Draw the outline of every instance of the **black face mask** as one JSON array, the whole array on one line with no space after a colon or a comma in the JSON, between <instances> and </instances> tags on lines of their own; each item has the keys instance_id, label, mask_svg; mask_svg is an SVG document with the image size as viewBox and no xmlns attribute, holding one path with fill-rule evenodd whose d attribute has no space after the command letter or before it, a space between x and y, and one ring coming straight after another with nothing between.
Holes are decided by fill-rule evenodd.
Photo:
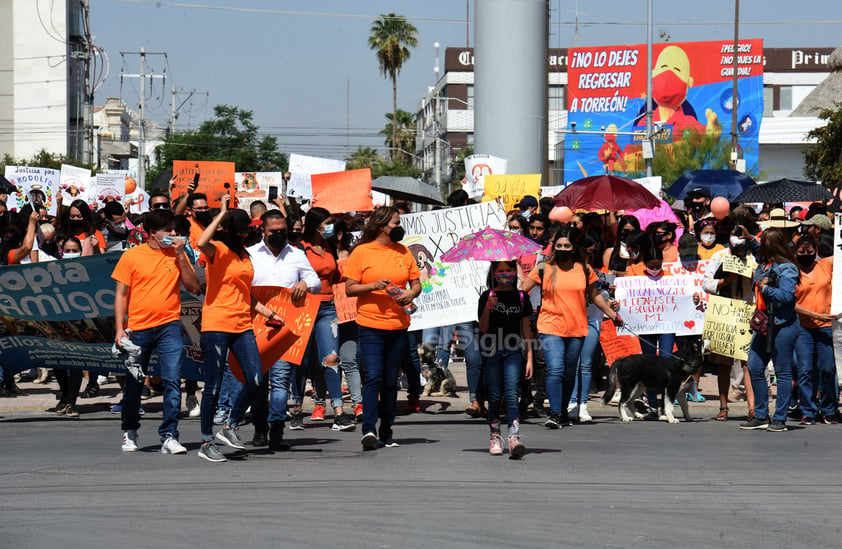
<instances>
[{"instance_id":1,"label":"black face mask","mask_svg":"<svg viewBox=\"0 0 842 549\"><path fill-rule=\"evenodd\" d=\"M211 215L210 211L194 211L194 217L196 221L205 227L210 224L211 220Z\"/></svg>"},{"instance_id":2,"label":"black face mask","mask_svg":"<svg viewBox=\"0 0 842 549\"><path fill-rule=\"evenodd\" d=\"M402 227L398 226L390 230L389 235L390 240L396 243L402 241L405 236L405 231Z\"/></svg>"},{"instance_id":3,"label":"black face mask","mask_svg":"<svg viewBox=\"0 0 842 549\"><path fill-rule=\"evenodd\" d=\"M300 231L296 231L292 230L294 231L288 231L288 240L293 243L297 243L301 238L302 236L302 232Z\"/></svg>"},{"instance_id":4,"label":"black face mask","mask_svg":"<svg viewBox=\"0 0 842 549\"><path fill-rule=\"evenodd\" d=\"M554 258L557 263L564 263L570 261L574 256L574 250L554 250Z\"/></svg>"},{"instance_id":5,"label":"black face mask","mask_svg":"<svg viewBox=\"0 0 842 549\"><path fill-rule=\"evenodd\" d=\"M86 225L85 220L83 219L70 219L69 224L72 229L77 230L84 229Z\"/></svg>"},{"instance_id":6,"label":"black face mask","mask_svg":"<svg viewBox=\"0 0 842 549\"><path fill-rule=\"evenodd\" d=\"M690 205L690 209L695 213L697 213L701 212L704 208L704 203L702 202L691 202Z\"/></svg>"},{"instance_id":7,"label":"black face mask","mask_svg":"<svg viewBox=\"0 0 842 549\"><path fill-rule=\"evenodd\" d=\"M276 249L281 249L286 245L287 241L287 234L283 231L270 234L266 239L267 243L271 248Z\"/></svg>"},{"instance_id":8,"label":"black face mask","mask_svg":"<svg viewBox=\"0 0 842 549\"><path fill-rule=\"evenodd\" d=\"M815 262L816 258L816 254L796 254L796 259L799 264L802 268L807 268Z\"/></svg>"}]
</instances>

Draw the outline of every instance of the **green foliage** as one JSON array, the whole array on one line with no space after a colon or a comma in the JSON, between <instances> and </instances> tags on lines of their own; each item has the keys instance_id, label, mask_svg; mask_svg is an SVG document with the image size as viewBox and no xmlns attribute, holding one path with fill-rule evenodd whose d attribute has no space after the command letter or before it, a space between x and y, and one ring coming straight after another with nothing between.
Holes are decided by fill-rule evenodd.
<instances>
[{"instance_id":1,"label":"green foliage","mask_svg":"<svg viewBox=\"0 0 842 549\"><path fill-rule=\"evenodd\" d=\"M0 164L0 173L4 170L7 165L40 167L60 170L62 164L69 164L78 167L92 169L91 164L81 162L73 158L63 155L48 152L46 149L42 149L29 159L16 159L7 153Z\"/></svg>"},{"instance_id":2,"label":"green foliage","mask_svg":"<svg viewBox=\"0 0 842 549\"><path fill-rule=\"evenodd\" d=\"M411 165L404 164L401 160L389 161L384 160L380 162L379 161L372 171L372 177L375 179L383 175L402 176L408 176L418 178L420 177L421 173L419 169Z\"/></svg>"},{"instance_id":3,"label":"green foliage","mask_svg":"<svg viewBox=\"0 0 842 549\"><path fill-rule=\"evenodd\" d=\"M346 160L346 168L350 170L370 168L372 171L372 178L375 179L383 175L407 176L416 177L420 177L420 170L399 160L393 161L389 161L379 156L376 150L370 147L365 147L359 146L357 150L350 156Z\"/></svg>"},{"instance_id":4,"label":"green foliage","mask_svg":"<svg viewBox=\"0 0 842 549\"><path fill-rule=\"evenodd\" d=\"M453 157L451 164L451 181L454 186L459 185L462 180L466 177L465 165L464 162L466 158L474 154L474 149L473 145L469 145L457 152Z\"/></svg>"},{"instance_id":5,"label":"green foliage","mask_svg":"<svg viewBox=\"0 0 842 549\"><path fill-rule=\"evenodd\" d=\"M375 167L382 161L377 151L370 147L365 147L359 146L357 150L350 156L346 160L346 169L350 170L370 168L374 173Z\"/></svg>"},{"instance_id":6,"label":"green foliage","mask_svg":"<svg viewBox=\"0 0 842 549\"><path fill-rule=\"evenodd\" d=\"M808 148L804 153L805 163L804 174L811 180L820 182L829 187L835 187L842 186L842 103L836 103L834 109L824 109L817 115L820 119L828 121L826 125L814 129L807 133L808 138L817 140L815 145Z\"/></svg>"},{"instance_id":7,"label":"green foliage","mask_svg":"<svg viewBox=\"0 0 842 549\"><path fill-rule=\"evenodd\" d=\"M728 169L730 160L730 142L724 140L718 135L708 135L701 132L687 131L681 140L669 145L656 145L655 157L653 161L653 174L662 177L664 188L668 188L680 175L691 171L701 169Z\"/></svg>"},{"instance_id":8,"label":"green foliage","mask_svg":"<svg viewBox=\"0 0 842 549\"><path fill-rule=\"evenodd\" d=\"M277 150L277 139L272 136L258 136L259 127L253 123L253 112L226 105L217 105L214 109L214 117L202 123L197 130L173 133L165 139L163 144L158 147L159 162L148 171L147 177L150 181L163 171L171 168L174 160L198 160L235 162L237 171L243 172L264 171L287 171L288 158Z\"/></svg>"},{"instance_id":9,"label":"green foliage","mask_svg":"<svg viewBox=\"0 0 842 549\"><path fill-rule=\"evenodd\" d=\"M386 113L385 115L387 122L380 134L385 136L385 143L392 153L390 156L396 161L400 161L407 165L411 165L415 148L417 124L414 114L398 108L397 115L397 128L394 127L395 113ZM390 149L401 149L392 151Z\"/></svg>"}]
</instances>

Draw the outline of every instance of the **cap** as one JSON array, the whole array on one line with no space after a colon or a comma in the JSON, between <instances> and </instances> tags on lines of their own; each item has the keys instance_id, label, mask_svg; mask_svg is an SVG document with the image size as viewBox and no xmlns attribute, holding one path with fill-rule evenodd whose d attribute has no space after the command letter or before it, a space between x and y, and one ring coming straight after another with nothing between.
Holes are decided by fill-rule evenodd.
<instances>
[{"instance_id":1,"label":"cap","mask_svg":"<svg viewBox=\"0 0 842 549\"><path fill-rule=\"evenodd\" d=\"M832 230L832 223L830 219L825 215L820 214L816 214L801 223L804 226L818 226L822 230Z\"/></svg>"},{"instance_id":2,"label":"cap","mask_svg":"<svg viewBox=\"0 0 842 549\"><path fill-rule=\"evenodd\" d=\"M770 212L768 221L757 222L764 230L768 228L790 228L798 226L800 223L797 221L791 221L784 208L775 208Z\"/></svg>"},{"instance_id":3,"label":"cap","mask_svg":"<svg viewBox=\"0 0 842 549\"><path fill-rule=\"evenodd\" d=\"M537 198L531 195L527 195L522 198L520 202L516 206L517 208L522 210L531 207L538 207L539 205Z\"/></svg>"},{"instance_id":4,"label":"cap","mask_svg":"<svg viewBox=\"0 0 842 549\"><path fill-rule=\"evenodd\" d=\"M686 192L686 198L702 197L710 199L712 196L710 189L704 187L698 186L700 187L695 187Z\"/></svg>"},{"instance_id":5,"label":"cap","mask_svg":"<svg viewBox=\"0 0 842 549\"><path fill-rule=\"evenodd\" d=\"M686 233L679 239L678 248L678 254L683 257L690 256L696 256L698 253L698 242L695 236L688 233Z\"/></svg>"}]
</instances>

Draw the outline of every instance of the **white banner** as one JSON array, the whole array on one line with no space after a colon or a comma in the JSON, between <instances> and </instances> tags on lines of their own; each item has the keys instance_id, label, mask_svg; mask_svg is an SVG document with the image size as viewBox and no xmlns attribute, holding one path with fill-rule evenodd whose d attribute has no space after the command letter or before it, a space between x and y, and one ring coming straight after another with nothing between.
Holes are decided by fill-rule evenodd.
<instances>
[{"instance_id":1,"label":"white banner","mask_svg":"<svg viewBox=\"0 0 842 549\"><path fill-rule=\"evenodd\" d=\"M662 176L652 176L654 177L649 177L637 178L633 180L642 185L648 190L657 198L662 198Z\"/></svg>"},{"instance_id":2,"label":"white banner","mask_svg":"<svg viewBox=\"0 0 842 549\"><path fill-rule=\"evenodd\" d=\"M236 192L236 196L239 208L248 210L251 204L258 200L264 202L269 209L277 209L277 207L272 205L269 201L269 187L276 187L279 195L283 193L283 172L235 172Z\"/></svg>"},{"instance_id":3,"label":"white banner","mask_svg":"<svg viewBox=\"0 0 842 549\"><path fill-rule=\"evenodd\" d=\"M702 291L698 276L680 275L677 276L665 276L655 279L643 276L619 277L615 279L615 297L620 304L620 314L624 322L624 328L618 328L618 335L635 335L669 333L680 335L702 335L707 304L707 295Z\"/></svg>"},{"instance_id":4,"label":"white banner","mask_svg":"<svg viewBox=\"0 0 842 549\"><path fill-rule=\"evenodd\" d=\"M465 164L466 182L463 188L471 198L478 198L482 196L484 192L484 177L487 175L499 175L507 173L507 160L489 155L485 154L476 154L465 158Z\"/></svg>"},{"instance_id":5,"label":"white banner","mask_svg":"<svg viewBox=\"0 0 842 549\"><path fill-rule=\"evenodd\" d=\"M540 187L540 198L547 197L554 197L566 187L563 185L557 185L555 186L544 186Z\"/></svg>"},{"instance_id":6,"label":"white banner","mask_svg":"<svg viewBox=\"0 0 842 549\"><path fill-rule=\"evenodd\" d=\"M310 176L314 174L331 173L345 170L346 164L344 160L339 160L306 156L293 153L289 158L289 171L291 175L286 192L287 196L299 199L312 199L312 194Z\"/></svg>"},{"instance_id":7,"label":"white banner","mask_svg":"<svg viewBox=\"0 0 842 549\"><path fill-rule=\"evenodd\" d=\"M126 176L122 174L109 174L101 173L92 178L92 186L94 190L90 198L97 203L100 208L107 202L109 198L117 201L123 204L126 188Z\"/></svg>"},{"instance_id":8,"label":"white banner","mask_svg":"<svg viewBox=\"0 0 842 549\"><path fill-rule=\"evenodd\" d=\"M81 199L90 202L91 186L91 173L89 169L85 168L81 168L70 165L63 164L61 168L59 188L63 198L63 205L68 206L76 199Z\"/></svg>"},{"instance_id":9,"label":"white banner","mask_svg":"<svg viewBox=\"0 0 842 549\"><path fill-rule=\"evenodd\" d=\"M444 263L440 261L441 255L449 250L460 238L488 227L502 229L506 220L505 212L496 201L454 208L405 215L401 216L401 224L408 236L401 242L408 247L415 258L421 272L422 294L414 301L419 310L412 315L410 329L415 330L443 326L476 320L479 295L485 290L489 263L470 260L454 263Z\"/></svg>"},{"instance_id":10,"label":"white banner","mask_svg":"<svg viewBox=\"0 0 842 549\"><path fill-rule=\"evenodd\" d=\"M17 191L7 196L6 204L8 209L12 211L18 211L26 205L33 201L43 203L46 207L49 215L56 216L56 195L59 186L60 174L58 170L46 168L7 165L3 175L16 187Z\"/></svg>"},{"instance_id":11,"label":"white banner","mask_svg":"<svg viewBox=\"0 0 842 549\"><path fill-rule=\"evenodd\" d=\"M832 278L831 314L838 314L842 313L842 260L838 260L834 256ZM842 375L842 322L838 320L832 321L832 328L834 349L836 368L838 374ZM842 214L837 213L834 217L834 244L833 251L842 250Z\"/></svg>"}]
</instances>

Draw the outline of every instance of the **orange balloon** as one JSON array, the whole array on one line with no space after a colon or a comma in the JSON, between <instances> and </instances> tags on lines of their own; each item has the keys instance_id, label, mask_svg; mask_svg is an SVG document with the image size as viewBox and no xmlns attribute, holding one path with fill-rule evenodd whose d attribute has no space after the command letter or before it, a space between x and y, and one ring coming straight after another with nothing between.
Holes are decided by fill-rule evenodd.
<instances>
[{"instance_id":1,"label":"orange balloon","mask_svg":"<svg viewBox=\"0 0 842 549\"><path fill-rule=\"evenodd\" d=\"M573 214L572 210L568 207L564 206L556 206L550 211L549 216L550 221L556 221L562 223L568 223L572 218Z\"/></svg>"},{"instance_id":2,"label":"orange balloon","mask_svg":"<svg viewBox=\"0 0 842 549\"><path fill-rule=\"evenodd\" d=\"M717 220L721 220L725 218L729 213L730 209L730 205L727 199L723 197L716 197L711 201L710 208L711 211Z\"/></svg>"},{"instance_id":3,"label":"orange balloon","mask_svg":"<svg viewBox=\"0 0 842 549\"><path fill-rule=\"evenodd\" d=\"M130 176L125 176L125 192L127 195L135 192L137 185L135 179Z\"/></svg>"}]
</instances>

